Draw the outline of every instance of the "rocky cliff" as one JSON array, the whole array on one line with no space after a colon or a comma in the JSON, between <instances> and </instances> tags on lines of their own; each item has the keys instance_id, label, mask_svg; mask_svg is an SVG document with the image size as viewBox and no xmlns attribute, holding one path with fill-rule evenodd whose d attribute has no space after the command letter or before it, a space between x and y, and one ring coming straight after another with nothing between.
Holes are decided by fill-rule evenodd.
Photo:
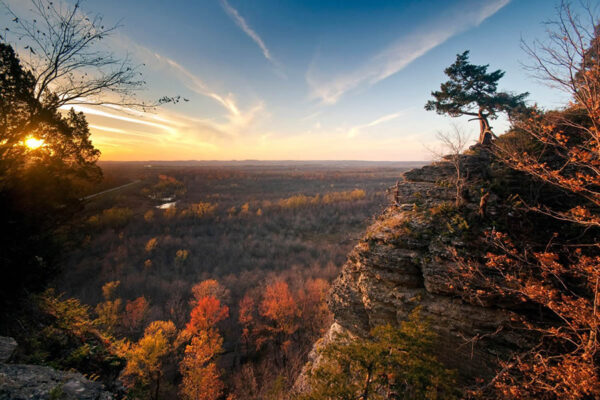
<instances>
[{"instance_id":1,"label":"rocky cliff","mask_svg":"<svg viewBox=\"0 0 600 400\"><path fill-rule=\"evenodd\" d=\"M106 390L103 384L89 380L79 373L57 370L46 366L17 364L8 364L17 344L14 339L6 337L0 337L0 400L112 400L116 398L114 394Z\"/></svg>"},{"instance_id":2,"label":"rocky cliff","mask_svg":"<svg viewBox=\"0 0 600 400\"><path fill-rule=\"evenodd\" d=\"M398 187L395 203L384 211L368 229L366 233L350 254L330 293L329 306L334 315L334 324L315 348L335 339L335 331L361 336L375 326L389 323L396 324L405 319L414 307L421 306L421 315L431 320L431 327L439 336L437 351L438 359L449 367L457 370L463 384L473 383L479 378L490 378L498 365L498 360L521 346L523 338L509 330L511 312L494 304L472 303L463 299L451 283L456 274L457 265L447 251L447 247L459 248L464 245L459 237L439 234L436 224L445 224L429 211L444 204L453 204L457 189L451 185L456 170L450 162L443 161L407 172ZM484 151L462 157L469 183L464 196L468 203L463 208L476 214L481 196L480 183L488 179L490 159ZM313 368L318 362L318 354L314 350L307 368ZM297 384L302 391L305 379L302 375ZM494 212L494 199L492 194L489 209Z\"/></svg>"}]
</instances>

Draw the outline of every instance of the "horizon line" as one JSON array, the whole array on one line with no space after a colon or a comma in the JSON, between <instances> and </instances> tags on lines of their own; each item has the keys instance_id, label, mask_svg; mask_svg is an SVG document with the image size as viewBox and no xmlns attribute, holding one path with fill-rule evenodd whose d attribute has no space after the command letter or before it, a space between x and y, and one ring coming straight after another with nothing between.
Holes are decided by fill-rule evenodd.
<instances>
[{"instance_id":1,"label":"horizon line","mask_svg":"<svg viewBox=\"0 0 600 400\"><path fill-rule=\"evenodd\" d=\"M338 160L334 159L229 159L225 160L211 159L177 159L173 160L98 160L97 163L110 162L137 162L142 163L163 162L370 162L377 163L375 162L388 163L426 163L435 161L433 160L377 160L355 159L342 159Z\"/></svg>"}]
</instances>

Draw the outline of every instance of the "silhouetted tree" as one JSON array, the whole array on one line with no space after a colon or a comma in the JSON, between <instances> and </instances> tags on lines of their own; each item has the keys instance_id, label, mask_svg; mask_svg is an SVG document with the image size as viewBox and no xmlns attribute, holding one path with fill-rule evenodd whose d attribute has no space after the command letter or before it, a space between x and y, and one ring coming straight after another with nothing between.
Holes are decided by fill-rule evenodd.
<instances>
[{"instance_id":1,"label":"silhouetted tree","mask_svg":"<svg viewBox=\"0 0 600 400\"><path fill-rule=\"evenodd\" d=\"M55 272L57 241L56 230L67 221L80 209L82 195L90 183L100 180L101 172L96 164L99 154L90 141L88 125L83 114L70 111L63 116L55 106L47 106L35 97L35 80L32 73L23 69L11 46L0 42L0 263L2 267L2 277L0 285L0 304L9 300L18 301L19 296L29 291L40 289Z\"/></svg>"},{"instance_id":2,"label":"silhouetted tree","mask_svg":"<svg viewBox=\"0 0 600 400\"><path fill-rule=\"evenodd\" d=\"M137 67L127 57L120 57L99 47L101 42L114 33L118 26L104 24L102 16L86 13L81 10L81 2L77 1L72 5L46 0L30 0L32 16L18 15L2 0L0 4L12 19L12 25L6 28L4 40L8 40L14 37L25 50L21 55L25 66L32 72L33 84L33 96L35 100L56 108L66 104L100 104L145 105L135 100L132 95L145 84Z\"/></svg>"}]
</instances>

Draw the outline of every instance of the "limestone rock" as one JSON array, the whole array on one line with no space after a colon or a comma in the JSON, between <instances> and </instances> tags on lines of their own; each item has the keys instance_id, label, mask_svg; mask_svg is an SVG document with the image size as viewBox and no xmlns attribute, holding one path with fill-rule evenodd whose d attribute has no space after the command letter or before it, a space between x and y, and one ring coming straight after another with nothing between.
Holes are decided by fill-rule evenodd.
<instances>
[{"instance_id":1,"label":"limestone rock","mask_svg":"<svg viewBox=\"0 0 600 400\"><path fill-rule=\"evenodd\" d=\"M335 322L334 322L324 336L315 343L312 350L309 354L307 363L304 366L299 376L294 385L293 391L297 393L303 393L309 390L308 378L307 380L309 372L313 370L317 366L318 366L322 356L319 354L319 350L331 343L341 335L347 335L352 338L352 333Z\"/></svg>"},{"instance_id":2,"label":"limestone rock","mask_svg":"<svg viewBox=\"0 0 600 400\"><path fill-rule=\"evenodd\" d=\"M332 331L342 331L363 337L373 326L390 323L397 324L403 321L416 306L420 306L422 315L431 321L431 327L439 336L436 355L446 366L457 370L463 384L472 384L479 378L488 378L494 374L499 359L524 345L523 337L510 330L511 311L496 305L467 303L449 282L457 267L444 251L439 238L431 237L431 221L424 218L420 210L445 202L454 200L456 190L451 184L455 169L449 161L442 161L406 173L398 189L400 196L398 203L390 207L376 220L350 254L331 290L328 301L335 323L315 349L331 340ZM463 164L469 171L469 179L486 178L490 157L484 152L463 156ZM319 359L313 353L309 367L313 368Z\"/></svg>"},{"instance_id":3,"label":"limestone rock","mask_svg":"<svg viewBox=\"0 0 600 400\"><path fill-rule=\"evenodd\" d=\"M13 338L9 337L0 336L0 362L7 362L10 358L14 352L17 346L17 342Z\"/></svg>"},{"instance_id":4,"label":"limestone rock","mask_svg":"<svg viewBox=\"0 0 600 400\"><path fill-rule=\"evenodd\" d=\"M115 398L112 393L106 391L101 383L88 380L82 374L71 372L59 371L49 367L34 365L6 364L0 364L0 400L107 400L111 400Z\"/></svg>"}]
</instances>

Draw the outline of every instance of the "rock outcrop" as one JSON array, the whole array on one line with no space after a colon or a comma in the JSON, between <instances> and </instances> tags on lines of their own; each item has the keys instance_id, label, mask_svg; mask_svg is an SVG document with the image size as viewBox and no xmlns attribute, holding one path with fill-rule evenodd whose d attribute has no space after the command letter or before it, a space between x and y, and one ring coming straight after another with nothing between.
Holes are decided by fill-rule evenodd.
<instances>
[{"instance_id":1,"label":"rock outcrop","mask_svg":"<svg viewBox=\"0 0 600 400\"><path fill-rule=\"evenodd\" d=\"M396 204L388 208L368 229L366 234L353 250L332 288L329 299L329 306L335 321L330 331L315 345L315 349L331 341L335 331L363 336L374 326L390 323L396 324L404 320L415 307L420 306L422 315L431 321L431 328L439 335L436 357L450 368L457 370L463 384L473 383L478 378L490 378L496 369L498 360L521 346L523 338L508 329L511 315L510 311L494 305L467 303L449 282L457 267L447 252L444 241L453 241L451 246L460 247L461 243L457 239L436 237L432 225L436 223L435 218L425 218L422 211L445 202L454 202L457 189L450 184L455 170L450 162L441 162L407 172L398 188L399 195ZM487 178L489 162L485 152L476 152L463 160L471 182ZM480 195L473 186L467 196L472 201L465 206L473 210L478 207ZM307 369L318 365L318 352L313 350ZM297 381L297 388L303 391L304 375Z\"/></svg>"},{"instance_id":2,"label":"rock outcrop","mask_svg":"<svg viewBox=\"0 0 600 400\"><path fill-rule=\"evenodd\" d=\"M107 391L102 383L92 381L86 378L80 373L61 371L45 366L17 364L10 364L0 363L0 400L111 400L116 399L112 392ZM0 354L2 363L7 361L17 346L15 339L0 336Z\"/></svg>"},{"instance_id":3,"label":"rock outcrop","mask_svg":"<svg viewBox=\"0 0 600 400\"><path fill-rule=\"evenodd\" d=\"M17 346L17 343L14 338L8 337L0 336L0 362L3 363L8 361L12 356Z\"/></svg>"}]
</instances>

